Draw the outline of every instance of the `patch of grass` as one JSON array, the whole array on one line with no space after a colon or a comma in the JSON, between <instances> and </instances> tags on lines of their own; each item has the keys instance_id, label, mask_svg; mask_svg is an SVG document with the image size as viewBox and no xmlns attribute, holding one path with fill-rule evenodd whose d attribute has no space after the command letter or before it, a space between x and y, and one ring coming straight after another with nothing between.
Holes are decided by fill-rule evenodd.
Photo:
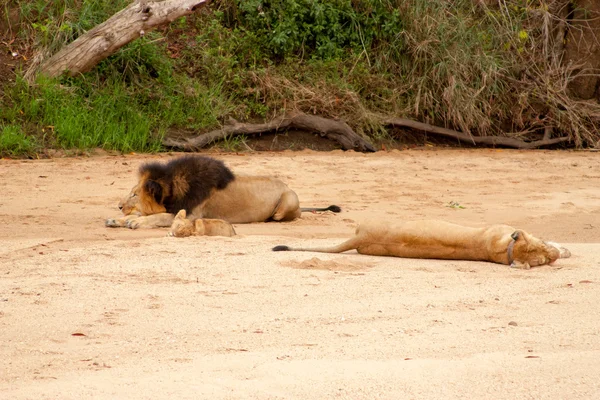
<instances>
[{"instance_id":1,"label":"patch of grass","mask_svg":"<svg viewBox=\"0 0 600 400\"><path fill-rule=\"evenodd\" d=\"M0 126L0 155L4 156L5 155L11 156L18 155L30 154L34 152L36 145L32 139L24 134L19 126L11 125L6 126Z\"/></svg>"},{"instance_id":2,"label":"patch of grass","mask_svg":"<svg viewBox=\"0 0 600 400\"><path fill-rule=\"evenodd\" d=\"M48 80L41 77L31 86L20 78L0 96L0 123L23 126L27 137L42 137L43 145L83 149L98 147L123 151L152 152L161 150L161 139L172 130L198 130L218 124L218 119L232 108L230 99L222 91L222 82L212 81L207 85L192 79L187 74L174 71L172 59L168 56L163 33L154 31L122 48L115 54L102 62L91 72L75 78ZM35 0L12 2L19 9L20 33L41 54L49 55L87 30L100 23L131 2L127 1L103 1L81 2L74 0L51 2Z\"/></svg>"},{"instance_id":3,"label":"patch of grass","mask_svg":"<svg viewBox=\"0 0 600 400\"><path fill-rule=\"evenodd\" d=\"M235 152L244 151L249 148L246 142L248 137L245 135L237 135L233 136L225 136L218 144L219 148L229 152Z\"/></svg>"},{"instance_id":4,"label":"patch of grass","mask_svg":"<svg viewBox=\"0 0 600 400\"><path fill-rule=\"evenodd\" d=\"M44 127L51 127L53 137L60 147L85 149L99 147L127 152L135 151L152 152L160 150L162 137L171 129L182 127L189 129L198 129L216 124L216 110L226 113L227 99L220 100L219 87L206 88L184 77L181 81L175 80L167 84L159 85L155 91L149 82L140 83L140 87L128 84L119 79L105 81L99 84L97 78L93 81L84 77L69 80L69 85L57 85L55 81L38 80L34 86L29 86L23 81L12 89L12 107L1 112L3 119L20 121L37 127L38 132Z\"/></svg>"},{"instance_id":5,"label":"patch of grass","mask_svg":"<svg viewBox=\"0 0 600 400\"><path fill-rule=\"evenodd\" d=\"M182 74L175 73L170 59L166 57L160 34L155 33L131 43L109 59L105 60L92 72L76 78L65 78L61 80L48 80L41 77L32 86L20 79L4 93L2 103L6 106L0 108L0 120L29 127L27 134L35 136L44 134L51 138L45 143L54 143L60 147L85 149L96 147L123 151L152 152L161 150L161 139L171 130L196 130L216 125L220 116L228 113L232 103L222 92L222 83L214 82L207 86Z\"/></svg>"},{"instance_id":6,"label":"patch of grass","mask_svg":"<svg viewBox=\"0 0 600 400\"><path fill-rule=\"evenodd\" d=\"M52 81L39 80L35 86L29 87L22 81L19 87L20 91L19 96L13 95L13 108L9 111L20 120L34 125L32 135L38 134L43 130L50 129L53 139L60 147L85 149L93 147L100 147L125 151L151 151L156 149L149 137L150 120L136 110L136 105L123 87L115 84L86 95L82 89L57 85Z\"/></svg>"}]
</instances>

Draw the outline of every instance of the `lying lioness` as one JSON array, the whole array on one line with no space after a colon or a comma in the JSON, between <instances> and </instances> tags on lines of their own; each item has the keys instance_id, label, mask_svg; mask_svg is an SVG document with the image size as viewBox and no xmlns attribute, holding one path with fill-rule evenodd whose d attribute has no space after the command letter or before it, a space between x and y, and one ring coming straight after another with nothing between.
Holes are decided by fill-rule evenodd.
<instances>
[{"instance_id":1,"label":"lying lioness","mask_svg":"<svg viewBox=\"0 0 600 400\"><path fill-rule=\"evenodd\" d=\"M230 237L236 235L236 233L232 225L226 221L218 219L197 219L193 222L186 218L186 210L180 210L176 215L167 236L181 237L196 236L223 236Z\"/></svg>"},{"instance_id":2,"label":"lying lioness","mask_svg":"<svg viewBox=\"0 0 600 400\"><path fill-rule=\"evenodd\" d=\"M139 181L118 205L125 216L118 218L108 218L105 223L107 227L151 228L171 226L175 213L182 209L186 210L189 219L199 218L220 219L233 223L247 223L271 221L290 221L300 217L301 212L324 211L341 212L340 207L333 205L323 208L300 208L298 195L282 181L273 177L236 175L221 161L205 156L188 155L172 159L166 163L151 162L142 165L139 170Z\"/></svg>"},{"instance_id":3,"label":"lying lioness","mask_svg":"<svg viewBox=\"0 0 600 400\"><path fill-rule=\"evenodd\" d=\"M274 247L272 251L310 251L332 253L339 253L349 250L356 249L360 254L412 258L444 259L461 260L487 261L524 269L553 263L557 259L570 257L571 253L566 249L553 242L545 242L524 231L505 225L493 225L486 228L473 228L436 220L423 220L421 221L410 221L392 224L386 223L369 223L358 226L356 236L337 246L321 248L308 248L281 246Z\"/></svg>"}]
</instances>

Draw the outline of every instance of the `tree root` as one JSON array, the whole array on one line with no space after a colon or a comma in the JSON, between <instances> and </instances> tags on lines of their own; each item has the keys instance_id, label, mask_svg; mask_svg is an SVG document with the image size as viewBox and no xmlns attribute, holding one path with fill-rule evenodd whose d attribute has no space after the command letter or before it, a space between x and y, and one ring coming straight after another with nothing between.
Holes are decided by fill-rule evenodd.
<instances>
[{"instance_id":1,"label":"tree root","mask_svg":"<svg viewBox=\"0 0 600 400\"><path fill-rule=\"evenodd\" d=\"M189 151L193 151L203 147L217 140L238 135L251 135L270 132L293 128L317 132L322 137L326 137L339 143L344 150L354 150L364 152L372 152L376 151L372 145L356 133L344 122L312 115L299 113L281 116L267 123L255 124L243 123L233 120L228 124L219 129L195 137L178 139L168 138L163 139L163 145Z\"/></svg>"},{"instance_id":2,"label":"tree root","mask_svg":"<svg viewBox=\"0 0 600 400\"><path fill-rule=\"evenodd\" d=\"M544 135L544 139L528 142L518 139L499 136L473 136L460 132L419 122L412 120L400 118L394 118L385 121L384 124L388 126L405 127L423 131L430 133L457 139L468 143L476 145L480 144L484 145L501 146L519 149L532 149L564 142L569 141L570 137L549 138L549 133Z\"/></svg>"},{"instance_id":3,"label":"tree root","mask_svg":"<svg viewBox=\"0 0 600 400\"><path fill-rule=\"evenodd\" d=\"M299 113L281 116L267 123L252 124L248 123L241 123L235 120L231 119L230 123L217 130L189 138L165 138L162 142L164 146L180 149L186 151L195 151L221 139L238 135L251 135L278 131L292 128L317 132L321 136L338 142L344 150L354 150L364 152L372 152L376 151L374 147L364 139L357 135L345 122ZM520 149L533 149L569 141L569 137L551 138L551 129L546 129L543 139L529 142L520 139L498 136L472 136L464 133L403 118L394 118L384 121L384 125L389 126L412 128L430 133L452 138L474 145L482 145L499 146Z\"/></svg>"}]
</instances>

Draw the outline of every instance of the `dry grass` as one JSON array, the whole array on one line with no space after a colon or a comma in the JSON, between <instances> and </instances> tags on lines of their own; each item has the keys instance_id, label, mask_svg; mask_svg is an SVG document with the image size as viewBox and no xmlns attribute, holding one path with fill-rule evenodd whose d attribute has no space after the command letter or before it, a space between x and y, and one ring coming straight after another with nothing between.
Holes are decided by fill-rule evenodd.
<instances>
[{"instance_id":1,"label":"dry grass","mask_svg":"<svg viewBox=\"0 0 600 400\"><path fill-rule=\"evenodd\" d=\"M275 115L282 109L294 109L347 120L356 130L370 134L381 131L381 121L392 116L400 116L480 136L505 136L530 141L551 137L567 137L575 147L593 146L600 142L600 106L597 101L579 101L570 96L569 83L577 77L589 72L565 62L562 56L567 14L564 1L542 1L521 6L517 1L502 1L493 6L468 1L436 2L414 0L400 5L406 28L400 35L406 52L399 59L385 51L385 45L373 50L367 59L361 55L352 60L346 60L346 70L335 78L326 70L319 78L299 80L292 77L310 75L310 68L294 67L291 74L280 68L273 68L251 73L254 91Z\"/></svg>"}]
</instances>

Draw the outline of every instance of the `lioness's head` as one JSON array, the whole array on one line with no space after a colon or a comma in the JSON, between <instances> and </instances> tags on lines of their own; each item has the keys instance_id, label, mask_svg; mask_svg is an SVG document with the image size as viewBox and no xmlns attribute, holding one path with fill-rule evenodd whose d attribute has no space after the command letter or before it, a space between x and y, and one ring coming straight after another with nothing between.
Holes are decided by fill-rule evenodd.
<instances>
[{"instance_id":1,"label":"lioness's head","mask_svg":"<svg viewBox=\"0 0 600 400\"><path fill-rule=\"evenodd\" d=\"M194 223L186 218L186 210L180 210L176 215L169 231L166 236L179 237L187 237L193 235L196 228Z\"/></svg>"},{"instance_id":2,"label":"lioness's head","mask_svg":"<svg viewBox=\"0 0 600 400\"><path fill-rule=\"evenodd\" d=\"M545 242L522 230L517 230L510 236L515 242L509 246L509 260L512 255L511 266L517 268L528 269L531 267L535 267L550 264L562 257L563 259L571 255L569 251L552 242ZM510 246L513 247L511 252Z\"/></svg>"}]
</instances>

